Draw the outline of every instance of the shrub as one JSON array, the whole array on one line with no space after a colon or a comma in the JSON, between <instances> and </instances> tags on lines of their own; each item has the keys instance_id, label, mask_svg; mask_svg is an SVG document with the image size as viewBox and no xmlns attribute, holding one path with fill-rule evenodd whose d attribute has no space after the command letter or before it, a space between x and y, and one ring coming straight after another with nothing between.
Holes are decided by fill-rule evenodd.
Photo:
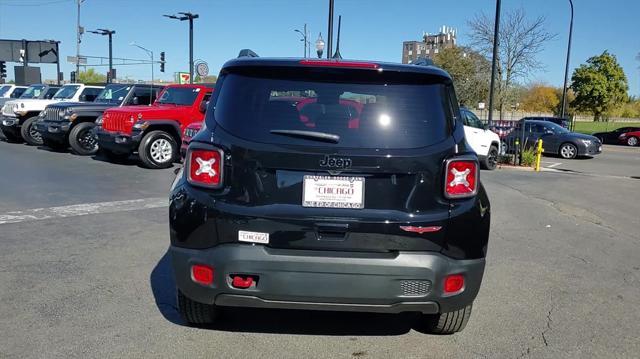
<instances>
[{"instance_id":1,"label":"shrub","mask_svg":"<svg viewBox=\"0 0 640 359\"><path fill-rule=\"evenodd\" d=\"M521 167L522 166L531 167L534 165L536 158L536 153L535 149L531 148L530 148L523 150L522 155Z\"/></svg>"}]
</instances>

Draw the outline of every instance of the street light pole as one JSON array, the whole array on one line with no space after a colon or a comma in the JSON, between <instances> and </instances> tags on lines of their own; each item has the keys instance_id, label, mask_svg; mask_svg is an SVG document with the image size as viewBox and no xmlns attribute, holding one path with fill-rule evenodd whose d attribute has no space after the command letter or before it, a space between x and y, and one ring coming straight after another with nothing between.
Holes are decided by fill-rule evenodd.
<instances>
[{"instance_id":1,"label":"street light pole","mask_svg":"<svg viewBox=\"0 0 640 359\"><path fill-rule=\"evenodd\" d=\"M561 109L561 118L565 118L566 95L567 91L568 73L569 68L570 56L572 37L573 19L574 13L574 9L572 0L569 0L571 11L570 28L568 42L566 62L564 78L562 98Z\"/></svg>"},{"instance_id":2,"label":"street light pole","mask_svg":"<svg viewBox=\"0 0 640 359\"><path fill-rule=\"evenodd\" d=\"M146 52L149 56L150 54L151 62L151 77L150 94L150 98L154 97L153 96L154 74L154 56L153 51L147 49L139 45L134 42L131 42L130 45L133 46L137 47L141 49ZM149 106L151 106L151 103L149 103Z\"/></svg>"},{"instance_id":3,"label":"street light pole","mask_svg":"<svg viewBox=\"0 0 640 359\"><path fill-rule=\"evenodd\" d=\"M300 33L302 37L301 41L305 42L304 43L304 58L307 58L307 54L308 36L307 25L305 22L304 27L304 32L301 31L297 29L293 31Z\"/></svg>"},{"instance_id":4,"label":"street light pole","mask_svg":"<svg viewBox=\"0 0 640 359\"><path fill-rule=\"evenodd\" d=\"M80 18L80 14L81 4L83 0L77 0L77 43L76 64L76 76L80 75L79 74L80 64L80 49L81 37Z\"/></svg>"},{"instance_id":5,"label":"street light pole","mask_svg":"<svg viewBox=\"0 0 640 359\"><path fill-rule=\"evenodd\" d=\"M499 43L499 32L500 16L501 0L496 0L496 12L495 17L493 45L492 66L490 85L488 116L488 126L492 126L493 122L493 114L494 96L495 80L497 69L497 62Z\"/></svg>"},{"instance_id":6,"label":"street light pole","mask_svg":"<svg viewBox=\"0 0 640 359\"><path fill-rule=\"evenodd\" d=\"M100 35L106 35L108 36L109 46L109 75L107 78L107 82L109 83L113 82L113 63L112 58L113 60L112 53L112 35L116 33L115 30L102 29L98 29L95 31L89 31L89 32Z\"/></svg>"},{"instance_id":7,"label":"street light pole","mask_svg":"<svg viewBox=\"0 0 640 359\"><path fill-rule=\"evenodd\" d=\"M165 17L182 21L189 20L189 63L190 83L193 83L194 64L193 57L193 20L199 18L200 15L187 12L179 12L179 14L183 16L171 15L162 15Z\"/></svg>"}]
</instances>

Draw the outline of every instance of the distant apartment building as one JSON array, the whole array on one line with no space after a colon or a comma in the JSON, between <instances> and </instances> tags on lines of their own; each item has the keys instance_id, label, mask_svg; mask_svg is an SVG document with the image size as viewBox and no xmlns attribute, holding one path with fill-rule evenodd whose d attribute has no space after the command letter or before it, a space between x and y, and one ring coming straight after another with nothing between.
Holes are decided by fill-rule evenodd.
<instances>
[{"instance_id":1,"label":"distant apartment building","mask_svg":"<svg viewBox=\"0 0 640 359\"><path fill-rule=\"evenodd\" d=\"M403 42L402 63L406 64L411 63L420 58L431 58L445 48L451 48L456 46L456 36L457 30L446 26L442 26L438 34L423 33L423 41L407 41Z\"/></svg>"}]
</instances>

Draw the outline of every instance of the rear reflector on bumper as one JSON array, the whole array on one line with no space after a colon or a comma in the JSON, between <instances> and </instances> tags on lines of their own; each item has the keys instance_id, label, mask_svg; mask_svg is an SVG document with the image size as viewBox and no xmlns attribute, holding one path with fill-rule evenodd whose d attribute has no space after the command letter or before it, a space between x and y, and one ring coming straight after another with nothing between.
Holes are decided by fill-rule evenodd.
<instances>
[{"instance_id":1,"label":"rear reflector on bumper","mask_svg":"<svg viewBox=\"0 0 640 359\"><path fill-rule=\"evenodd\" d=\"M213 268L206 265L196 264L191 267L191 277L194 282L199 284L208 286L213 284L214 272Z\"/></svg>"},{"instance_id":2,"label":"rear reflector on bumper","mask_svg":"<svg viewBox=\"0 0 640 359\"><path fill-rule=\"evenodd\" d=\"M445 277L443 290L445 294L453 294L461 292L464 290L464 285L465 283L464 276L460 274L449 275Z\"/></svg>"}]
</instances>

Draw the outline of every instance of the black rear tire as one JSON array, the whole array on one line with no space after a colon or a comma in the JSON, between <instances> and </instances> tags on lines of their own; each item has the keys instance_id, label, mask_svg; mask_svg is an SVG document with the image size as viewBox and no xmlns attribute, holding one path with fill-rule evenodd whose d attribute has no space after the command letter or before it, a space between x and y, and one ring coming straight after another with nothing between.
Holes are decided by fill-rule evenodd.
<instances>
[{"instance_id":1,"label":"black rear tire","mask_svg":"<svg viewBox=\"0 0 640 359\"><path fill-rule=\"evenodd\" d=\"M69 138L69 143L74 153L85 156L93 155L98 152L99 146L96 138L92 131L96 124L92 122L83 122L78 124L70 131Z\"/></svg>"},{"instance_id":2,"label":"black rear tire","mask_svg":"<svg viewBox=\"0 0 640 359\"><path fill-rule=\"evenodd\" d=\"M29 118L25 120L21 127L21 135L27 144L35 146L39 146L43 144L42 137L40 133L36 131L33 125L38 120L38 116L34 116Z\"/></svg>"},{"instance_id":3,"label":"black rear tire","mask_svg":"<svg viewBox=\"0 0 640 359\"><path fill-rule=\"evenodd\" d=\"M472 303L464 308L455 311L431 315L423 315L423 318L426 332L432 334L438 334L447 335L462 331L465 327L471 315L472 307Z\"/></svg>"},{"instance_id":4,"label":"black rear tire","mask_svg":"<svg viewBox=\"0 0 640 359\"><path fill-rule=\"evenodd\" d=\"M493 170L497 167L499 154L498 148L496 146L492 145L489 150L487 155L482 162L482 167L485 169L489 170Z\"/></svg>"},{"instance_id":5,"label":"black rear tire","mask_svg":"<svg viewBox=\"0 0 640 359\"><path fill-rule=\"evenodd\" d=\"M63 143L55 141L48 140L44 138L43 137L42 142L43 146L50 148L51 150L58 151L62 151L66 149L67 145Z\"/></svg>"},{"instance_id":6,"label":"black rear tire","mask_svg":"<svg viewBox=\"0 0 640 359\"><path fill-rule=\"evenodd\" d=\"M140 143L138 151L141 160L145 167L152 169L168 168L171 167L178 157L179 153L178 145L175 139L167 132L159 130L155 130L148 133L144 136Z\"/></svg>"},{"instance_id":7,"label":"black rear tire","mask_svg":"<svg viewBox=\"0 0 640 359\"><path fill-rule=\"evenodd\" d=\"M177 300L179 313L185 322L194 325L200 325L213 324L219 315L219 309L214 305L206 304L195 301L187 297L179 290L177 290Z\"/></svg>"}]
</instances>

